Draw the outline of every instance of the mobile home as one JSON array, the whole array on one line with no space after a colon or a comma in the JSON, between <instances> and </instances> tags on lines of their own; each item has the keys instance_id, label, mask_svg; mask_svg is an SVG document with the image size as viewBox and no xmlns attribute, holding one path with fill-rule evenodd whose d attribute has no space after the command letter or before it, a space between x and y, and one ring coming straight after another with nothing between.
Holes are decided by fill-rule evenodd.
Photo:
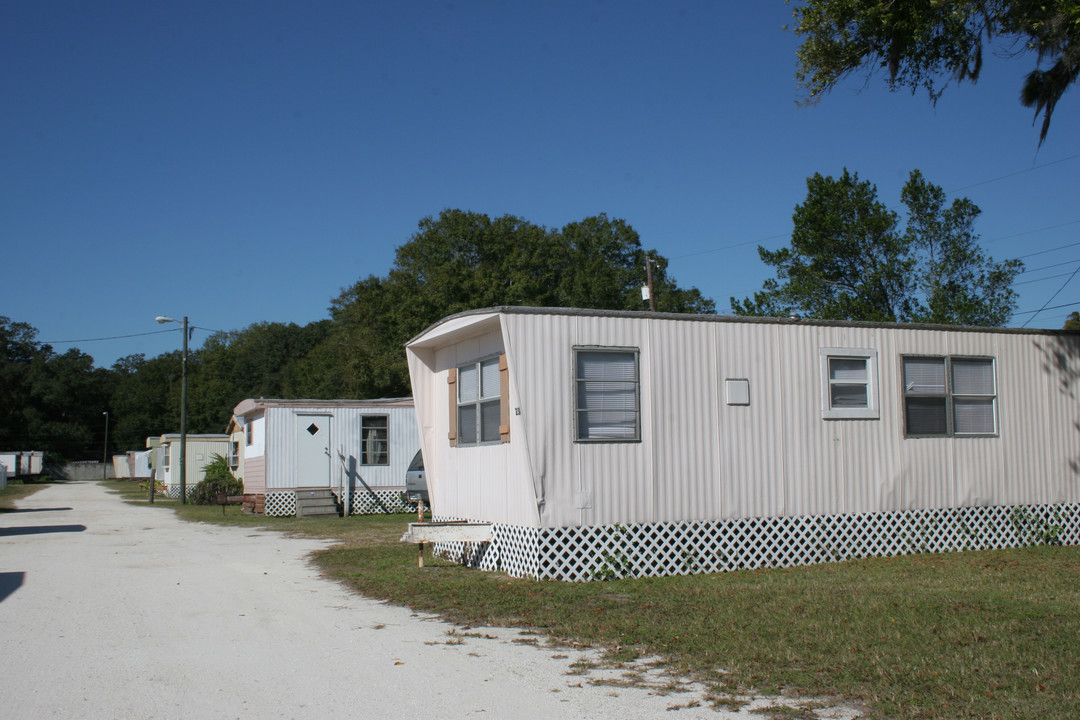
<instances>
[{"instance_id":1,"label":"mobile home","mask_svg":"<svg viewBox=\"0 0 1080 720\"><path fill-rule=\"evenodd\" d=\"M113 477L117 479L129 479L132 477L129 457L127 453L120 455L114 455L111 460L114 474Z\"/></svg>"},{"instance_id":2,"label":"mobile home","mask_svg":"<svg viewBox=\"0 0 1080 720\"><path fill-rule=\"evenodd\" d=\"M23 478L40 476L43 470L43 451L0 451L0 463L6 467L10 478Z\"/></svg>"},{"instance_id":3,"label":"mobile home","mask_svg":"<svg viewBox=\"0 0 1080 720\"><path fill-rule=\"evenodd\" d=\"M214 455L228 456L229 448L229 436L224 434L187 434L186 439L185 485L188 493L205 477L205 466L214 460ZM180 473L181 434L173 433L160 436L160 444L158 448L158 463L155 474L157 484L165 486L165 493L171 497L180 497L181 492Z\"/></svg>"},{"instance_id":4,"label":"mobile home","mask_svg":"<svg viewBox=\"0 0 1080 720\"><path fill-rule=\"evenodd\" d=\"M518 576L578 580L625 575L659 575L813 563L859 556L1021 545L1048 539L1069 544L1080 542L1080 334L1063 332L553 309L504 307L463 313L440 321L406 344L433 514L439 518L491 524L490 542L438 548L473 565Z\"/></svg>"},{"instance_id":5,"label":"mobile home","mask_svg":"<svg viewBox=\"0 0 1080 720\"><path fill-rule=\"evenodd\" d=\"M234 425L244 430L240 451L245 495L255 496L256 506L263 504L267 515L295 515L298 489L324 488L331 491L344 512L351 514L374 514L412 511L415 506L402 498L408 468L420 445L412 398L392 398L369 400L335 399L247 399L234 408Z\"/></svg>"}]
</instances>

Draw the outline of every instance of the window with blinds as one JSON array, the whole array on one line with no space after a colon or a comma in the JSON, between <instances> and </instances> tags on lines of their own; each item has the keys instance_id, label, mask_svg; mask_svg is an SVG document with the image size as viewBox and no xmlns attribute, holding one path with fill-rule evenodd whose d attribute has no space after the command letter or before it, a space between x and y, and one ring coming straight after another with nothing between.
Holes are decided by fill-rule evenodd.
<instances>
[{"instance_id":1,"label":"window with blinds","mask_svg":"<svg viewBox=\"0 0 1080 720\"><path fill-rule=\"evenodd\" d=\"M993 359L961 357L903 357L903 370L906 435L911 436L984 436L997 434L996 413L996 385Z\"/></svg>"},{"instance_id":2,"label":"window with blinds","mask_svg":"<svg viewBox=\"0 0 1080 720\"><path fill-rule=\"evenodd\" d=\"M361 465L389 465L388 450L388 416L375 416L363 415L361 419Z\"/></svg>"},{"instance_id":3,"label":"window with blinds","mask_svg":"<svg viewBox=\"0 0 1080 720\"><path fill-rule=\"evenodd\" d=\"M638 356L637 350L617 349L575 349L575 406L576 440L582 442L632 442L640 440L640 422Z\"/></svg>"},{"instance_id":4,"label":"window with blinds","mask_svg":"<svg viewBox=\"0 0 1080 720\"><path fill-rule=\"evenodd\" d=\"M877 392L877 352L871 349L821 348L819 352L821 361L822 417L826 419L877 419L879 415Z\"/></svg>"}]
</instances>

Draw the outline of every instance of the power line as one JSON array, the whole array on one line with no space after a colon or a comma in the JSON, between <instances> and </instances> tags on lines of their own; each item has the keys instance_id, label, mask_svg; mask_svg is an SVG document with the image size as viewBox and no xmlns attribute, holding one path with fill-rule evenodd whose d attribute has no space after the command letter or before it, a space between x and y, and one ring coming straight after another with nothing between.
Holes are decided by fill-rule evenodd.
<instances>
[{"instance_id":1,"label":"power line","mask_svg":"<svg viewBox=\"0 0 1080 720\"><path fill-rule=\"evenodd\" d=\"M1049 253L1059 250L1077 246L1080 245L1080 242L1076 242L1057 247L1020 256L1012 259L1021 259Z\"/></svg>"},{"instance_id":2,"label":"power line","mask_svg":"<svg viewBox=\"0 0 1080 720\"><path fill-rule=\"evenodd\" d=\"M760 243L779 238L787 237L790 233L781 233L756 240L737 243L716 248L672 257L668 260L673 260L702 255L739 247Z\"/></svg>"},{"instance_id":3,"label":"power line","mask_svg":"<svg viewBox=\"0 0 1080 720\"><path fill-rule=\"evenodd\" d=\"M41 344L54 344L77 343L104 341L153 335L157 334L183 332L181 328L170 328L170 329L148 332L107 337L66 340L47 340L35 341ZM217 333L224 333L225 331L198 326L190 325L188 330L192 330L200 329L208 332Z\"/></svg>"},{"instance_id":4,"label":"power line","mask_svg":"<svg viewBox=\"0 0 1080 720\"><path fill-rule=\"evenodd\" d=\"M1047 306L1071 281L1080 270L1080 264L1078 264L1076 268L1066 281L1062 285L1046 302L1043 306L1030 317L1021 327L1026 327L1029 322L1040 313L1047 308Z\"/></svg>"},{"instance_id":5,"label":"power line","mask_svg":"<svg viewBox=\"0 0 1080 720\"><path fill-rule=\"evenodd\" d=\"M1014 238L1063 227L1080 223L1080 220L1076 220L1056 225L1015 233L1011 235L1003 236L983 241L983 244Z\"/></svg>"},{"instance_id":6,"label":"power line","mask_svg":"<svg viewBox=\"0 0 1080 720\"><path fill-rule=\"evenodd\" d=\"M91 338L68 340L48 340L36 341L42 344L54 344L75 343L103 341L136 337L166 333L179 332L179 329L170 329L133 334L98 338Z\"/></svg>"},{"instance_id":7,"label":"power line","mask_svg":"<svg viewBox=\"0 0 1080 720\"><path fill-rule=\"evenodd\" d=\"M1035 279L1018 282L1014 282L1012 286L1042 282L1052 279L1063 277L1071 274L1069 273L1061 273L1041 278Z\"/></svg>"},{"instance_id":8,"label":"power line","mask_svg":"<svg viewBox=\"0 0 1080 720\"><path fill-rule=\"evenodd\" d=\"M1080 305L1080 300L1069 303L1047 307L1044 307L1037 310L1016 312L1012 315L1021 315L1032 314L1032 315L1040 313L1046 310L1050 310L1073 307ZM1020 327L1026 326L1025 322L1025 325Z\"/></svg>"},{"instance_id":9,"label":"power line","mask_svg":"<svg viewBox=\"0 0 1080 720\"><path fill-rule=\"evenodd\" d=\"M947 191L950 194L998 181L1047 167L1073 159L1080 158L1080 153L1022 170L1011 173Z\"/></svg>"},{"instance_id":10,"label":"power line","mask_svg":"<svg viewBox=\"0 0 1080 720\"><path fill-rule=\"evenodd\" d=\"M1037 272L1042 270L1055 268L1073 264L1074 263L1080 262L1080 258L1074 258L1072 259L1049 265L1046 265L1034 268L1024 268L1021 272L1021 274L1027 274Z\"/></svg>"}]
</instances>

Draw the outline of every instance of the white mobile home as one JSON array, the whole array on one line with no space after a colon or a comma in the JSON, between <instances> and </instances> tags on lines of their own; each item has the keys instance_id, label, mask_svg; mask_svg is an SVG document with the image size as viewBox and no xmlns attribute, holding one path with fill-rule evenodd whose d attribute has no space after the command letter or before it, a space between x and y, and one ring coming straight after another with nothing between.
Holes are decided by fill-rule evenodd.
<instances>
[{"instance_id":1,"label":"white mobile home","mask_svg":"<svg viewBox=\"0 0 1080 720\"><path fill-rule=\"evenodd\" d=\"M0 452L0 466L5 469L7 478L14 478L18 476L20 452Z\"/></svg>"},{"instance_id":2,"label":"white mobile home","mask_svg":"<svg viewBox=\"0 0 1080 720\"><path fill-rule=\"evenodd\" d=\"M140 451L128 451L126 454L129 474L130 478L137 480L145 480L153 477L151 463L152 451L148 450Z\"/></svg>"},{"instance_id":3,"label":"white mobile home","mask_svg":"<svg viewBox=\"0 0 1080 720\"><path fill-rule=\"evenodd\" d=\"M9 478L24 477L35 477L41 474L43 470L43 451L0 451L0 463L7 468Z\"/></svg>"},{"instance_id":4,"label":"white mobile home","mask_svg":"<svg viewBox=\"0 0 1080 720\"><path fill-rule=\"evenodd\" d=\"M492 523L491 543L440 550L471 550L466 561L519 576L580 580L615 575L656 575L811 563L858 556L1019 545L1043 539L1080 543L1080 336L1076 333L532 308L495 308L456 315L437 323L408 343L407 352L433 512L438 518Z\"/></svg>"},{"instance_id":5,"label":"white mobile home","mask_svg":"<svg viewBox=\"0 0 1080 720\"><path fill-rule=\"evenodd\" d=\"M229 450L229 436L222 434L187 434L186 439L185 483L188 494L205 476L204 467L212 462L215 454L227 457ZM171 497L181 497L180 473L181 435L177 433L161 435L158 450L158 464L156 470L156 484L165 486L165 493Z\"/></svg>"},{"instance_id":6,"label":"white mobile home","mask_svg":"<svg viewBox=\"0 0 1080 720\"><path fill-rule=\"evenodd\" d=\"M132 477L128 454L126 454L112 456L112 464L114 473L113 477L116 479L129 479Z\"/></svg>"},{"instance_id":7,"label":"white mobile home","mask_svg":"<svg viewBox=\"0 0 1080 720\"><path fill-rule=\"evenodd\" d=\"M372 514L410 511L414 507L401 499L407 470L420 445L412 398L391 398L374 400L250 399L242 401L234 410L234 424L244 429L244 440L240 449L245 494L263 500L266 515L293 515L296 511L296 492L298 488L325 488L331 490L344 509L351 514Z\"/></svg>"}]
</instances>

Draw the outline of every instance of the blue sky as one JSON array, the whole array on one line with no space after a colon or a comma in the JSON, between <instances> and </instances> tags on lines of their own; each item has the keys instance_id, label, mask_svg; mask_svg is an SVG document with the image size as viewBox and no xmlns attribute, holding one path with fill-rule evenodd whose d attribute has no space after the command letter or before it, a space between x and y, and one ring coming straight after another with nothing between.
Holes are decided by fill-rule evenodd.
<instances>
[{"instance_id":1,"label":"blue sky","mask_svg":"<svg viewBox=\"0 0 1080 720\"><path fill-rule=\"evenodd\" d=\"M968 196L984 211L977 224L985 249L997 259L1023 257L1031 270L1019 278L1020 312L1080 301L1080 277L1061 289L1080 261L1080 237L1079 90L1058 105L1048 141L1039 149L1033 115L1016 100L1032 58L988 61L978 85L951 86L934 108L923 94L889 93L880 78L855 77L813 107L797 107L794 34L783 29L792 9L782 2L635 1L453 2L46 2L11 0L0 8L0 226L3 237L0 314L33 325L60 352L78 346L103 367L132 352L154 356L180 347L177 331L108 341L58 342L158 332L154 315L187 316L199 328L230 330L263 321L306 323L327 317L330 300L363 276L388 273L397 247L410 239L419 220L449 207L519 217L553 228L602 212L629 221L646 246L671 259L670 271L681 285L697 287L727 313L729 296L749 296L771 275L755 248L786 245L794 206L805 199L807 176L852 170L876 184L882 201L898 210L900 188L913 168L954 196ZM1040 313L1028 326L1060 327L1072 306Z\"/></svg>"}]
</instances>

